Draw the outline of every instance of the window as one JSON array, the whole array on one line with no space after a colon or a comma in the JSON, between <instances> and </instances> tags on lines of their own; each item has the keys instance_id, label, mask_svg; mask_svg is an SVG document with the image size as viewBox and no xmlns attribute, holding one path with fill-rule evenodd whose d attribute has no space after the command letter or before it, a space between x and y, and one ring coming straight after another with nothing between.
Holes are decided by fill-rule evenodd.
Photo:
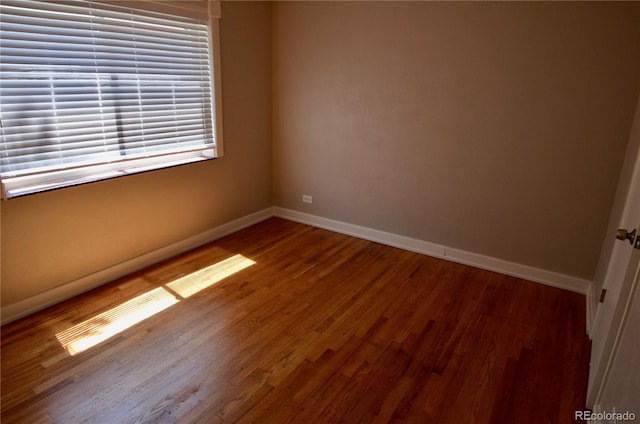
<instances>
[{"instance_id":1,"label":"window","mask_svg":"<svg viewBox=\"0 0 640 424\"><path fill-rule=\"evenodd\" d=\"M0 30L0 173L4 199L71 185L214 158L221 155L221 115L220 111L217 19L205 13L205 21L156 11L120 7L117 2L110 4L83 1L47 2L27 0L2 0ZM157 8L158 3L135 2L144 5ZM206 2L199 2L205 10L214 9Z\"/></svg>"}]
</instances>

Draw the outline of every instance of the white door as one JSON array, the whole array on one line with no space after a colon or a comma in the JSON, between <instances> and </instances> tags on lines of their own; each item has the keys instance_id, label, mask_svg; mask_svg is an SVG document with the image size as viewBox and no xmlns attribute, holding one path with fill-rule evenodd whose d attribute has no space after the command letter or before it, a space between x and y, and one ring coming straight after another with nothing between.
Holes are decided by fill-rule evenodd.
<instances>
[{"instance_id":1,"label":"white door","mask_svg":"<svg viewBox=\"0 0 640 424\"><path fill-rule=\"evenodd\" d=\"M625 323L631 308L636 274L640 260L640 244L636 243L640 229L640 149L636 153L635 164L621 217L620 228L630 231L636 229L636 236L631 244L628 240L617 241L614 246L605 278L604 285L606 293L603 303L599 304L591 333L592 339L592 346L587 399L587 406L591 408L598 407L598 402L603 398L606 386L612 387L616 382L611 380L611 370L622 339L625 337ZM638 118L640 111L637 110L632 137L640 137L640 123ZM615 237L615 233L607 236ZM640 307L637 303L632 307Z\"/></svg>"},{"instance_id":2,"label":"white door","mask_svg":"<svg viewBox=\"0 0 640 424\"><path fill-rule=\"evenodd\" d=\"M613 358L608 376L604 383L602 391L596 400L597 412L612 412L634 414L636 418L632 416L622 417L628 420L634 420L640 417L640 291L638 287L640 276L640 267L637 267L635 274L630 306L623 321L620 334L619 343L614 347ZM640 256L640 249L637 254Z\"/></svg>"}]
</instances>

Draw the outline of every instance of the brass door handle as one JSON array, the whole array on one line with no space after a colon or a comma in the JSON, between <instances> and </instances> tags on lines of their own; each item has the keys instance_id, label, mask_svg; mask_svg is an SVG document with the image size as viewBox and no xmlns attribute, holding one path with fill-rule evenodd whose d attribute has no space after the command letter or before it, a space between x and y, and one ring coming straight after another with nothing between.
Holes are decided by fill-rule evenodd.
<instances>
[{"instance_id":1,"label":"brass door handle","mask_svg":"<svg viewBox=\"0 0 640 424\"><path fill-rule=\"evenodd\" d=\"M636 237L636 229L635 229L631 232L629 232L625 229L618 229L616 233L616 239L621 240L630 240L628 241L632 246Z\"/></svg>"}]
</instances>

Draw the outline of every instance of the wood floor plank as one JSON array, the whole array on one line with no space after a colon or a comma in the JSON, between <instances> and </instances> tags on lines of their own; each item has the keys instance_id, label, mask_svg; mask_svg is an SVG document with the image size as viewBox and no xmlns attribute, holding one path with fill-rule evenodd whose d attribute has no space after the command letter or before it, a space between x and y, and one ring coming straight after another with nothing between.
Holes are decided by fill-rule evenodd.
<instances>
[{"instance_id":1,"label":"wood floor plank","mask_svg":"<svg viewBox=\"0 0 640 424\"><path fill-rule=\"evenodd\" d=\"M3 423L341 423L503 423L526 422L572 423L573 411L584 408L590 343L585 336L585 298L581 295L413 253L281 219L273 218L2 327L1 354L1 418ZM241 258L246 267L195 293L178 291L174 282L230 262L228 258ZM71 356L56 335L94 336L123 321L126 325L96 345ZM144 303L125 307L133 299L155 290L173 303L142 320L131 318ZM78 327L90 323L91 331Z\"/></svg>"}]
</instances>

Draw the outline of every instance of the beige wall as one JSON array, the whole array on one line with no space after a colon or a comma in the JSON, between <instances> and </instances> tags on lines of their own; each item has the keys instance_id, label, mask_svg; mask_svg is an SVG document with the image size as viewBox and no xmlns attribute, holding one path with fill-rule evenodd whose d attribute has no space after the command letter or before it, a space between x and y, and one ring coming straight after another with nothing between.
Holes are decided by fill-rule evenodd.
<instances>
[{"instance_id":1,"label":"beige wall","mask_svg":"<svg viewBox=\"0 0 640 424\"><path fill-rule=\"evenodd\" d=\"M232 220L271 206L272 202L271 113L271 6L267 3L225 3L222 10L221 31L225 156L220 159L34 195L2 202L1 217L2 305L9 305L84 276L197 234Z\"/></svg>"},{"instance_id":2,"label":"beige wall","mask_svg":"<svg viewBox=\"0 0 640 424\"><path fill-rule=\"evenodd\" d=\"M640 3L380 2L279 2L274 7L274 197L276 205L583 278L593 277L639 93L640 71ZM312 206L301 202L302 193L314 196Z\"/></svg>"}]
</instances>

